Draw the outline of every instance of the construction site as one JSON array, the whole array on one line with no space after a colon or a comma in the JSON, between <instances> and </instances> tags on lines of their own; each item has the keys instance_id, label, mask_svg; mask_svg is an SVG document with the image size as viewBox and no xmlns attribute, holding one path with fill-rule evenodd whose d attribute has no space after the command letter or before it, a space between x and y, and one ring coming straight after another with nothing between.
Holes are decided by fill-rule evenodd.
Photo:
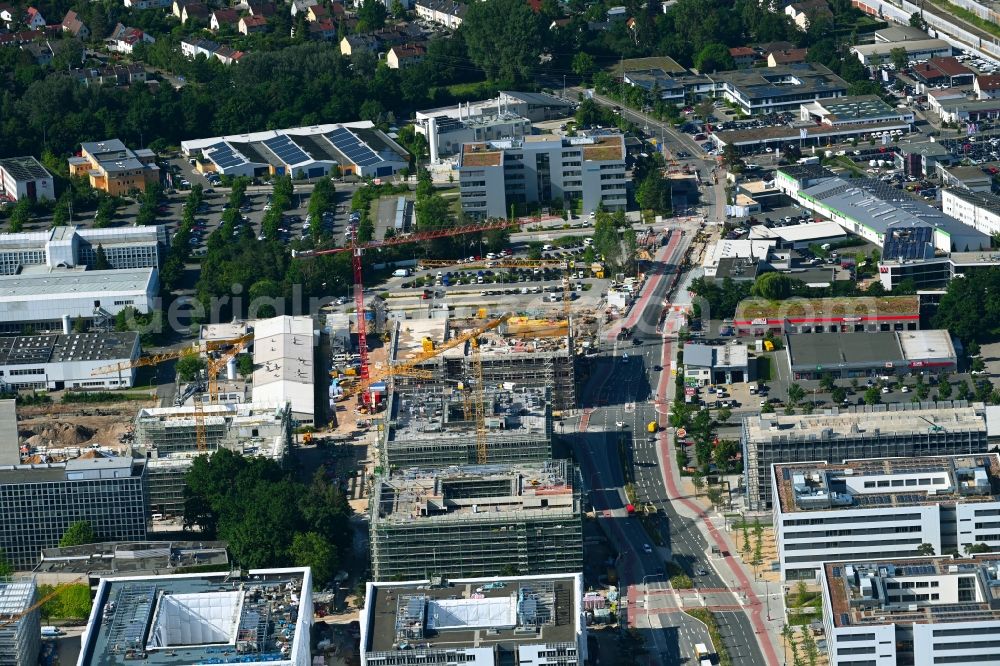
<instances>
[{"instance_id":1,"label":"construction site","mask_svg":"<svg viewBox=\"0 0 1000 666\"><path fill-rule=\"evenodd\" d=\"M146 458L151 511L165 516L183 516L185 476L195 457L223 448L248 456L261 456L277 460L283 460L291 443L291 418L289 406L258 406L252 403L226 403L162 408L143 408L135 416L133 450L136 455Z\"/></svg>"},{"instance_id":2,"label":"construction site","mask_svg":"<svg viewBox=\"0 0 1000 666\"><path fill-rule=\"evenodd\" d=\"M24 576L5 580L0 578L0 662L6 666L37 666L41 644L40 612L36 604L36 582L34 576Z\"/></svg>"},{"instance_id":3,"label":"construction site","mask_svg":"<svg viewBox=\"0 0 1000 666\"><path fill-rule=\"evenodd\" d=\"M507 316L500 325L477 334L478 345L462 344L451 346L415 365L417 369L430 372L434 380L457 382L474 376L474 356L478 353L484 385L508 385L551 389L550 399L554 410L568 410L576 407L576 384L574 339L569 319L540 319L523 316ZM389 352L389 363L405 362L411 355L425 354L482 327L485 318L467 319L425 318L397 321ZM415 379L399 378L396 386L414 383Z\"/></svg>"},{"instance_id":4,"label":"construction site","mask_svg":"<svg viewBox=\"0 0 1000 666\"><path fill-rule=\"evenodd\" d=\"M468 466L434 470L409 469L378 478L369 507L372 572L375 580L424 580L432 577L495 576L513 572L521 576L581 570L582 564L582 532L581 481L578 469L565 459L538 463Z\"/></svg>"},{"instance_id":5,"label":"construction site","mask_svg":"<svg viewBox=\"0 0 1000 666\"><path fill-rule=\"evenodd\" d=\"M398 388L389 398L388 416L379 449L379 458L387 469L400 469L410 467L445 467L456 465L476 464L479 460L478 439L480 435L468 392L457 387L441 384L423 388L414 386ZM543 462L552 458L552 422L546 389L529 388L487 388L483 393L483 420L487 450L486 459L491 463Z\"/></svg>"}]
</instances>

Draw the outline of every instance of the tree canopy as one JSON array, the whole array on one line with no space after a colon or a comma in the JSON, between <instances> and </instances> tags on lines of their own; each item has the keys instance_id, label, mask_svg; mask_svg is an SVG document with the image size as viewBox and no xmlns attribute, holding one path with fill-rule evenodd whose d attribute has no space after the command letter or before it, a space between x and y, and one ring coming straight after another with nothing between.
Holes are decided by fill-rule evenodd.
<instances>
[{"instance_id":1,"label":"tree canopy","mask_svg":"<svg viewBox=\"0 0 1000 666\"><path fill-rule=\"evenodd\" d=\"M88 544L96 542L97 538L91 524L86 521L78 521L70 525L64 533L59 542L59 547L70 547Z\"/></svg>"},{"instance_id":2,"label":"tree canopy","mask_svg":"<svg viewBox=\"0 0 1000 666\"><path fill-rule=\"evenodd\" d=\"M510 84L527 80L538 60L541 49L541 40L538 20L527 3L522 0L491 0L487 2L471 2L461 27L468 49L469 56L475 64L483 70L489 80Z\"/></svg>"}]
</instances>

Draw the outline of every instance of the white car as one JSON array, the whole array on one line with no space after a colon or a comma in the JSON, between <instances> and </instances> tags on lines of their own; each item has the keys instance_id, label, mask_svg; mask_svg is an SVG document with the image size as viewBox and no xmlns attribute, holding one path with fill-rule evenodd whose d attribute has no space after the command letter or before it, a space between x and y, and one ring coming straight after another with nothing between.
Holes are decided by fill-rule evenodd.
<instances>
[{"instance_id":1,"label":"white car","mask_svg":"<svg viewBox=\"0 0 1000 666\"><path fill-rule=\"evenodd\" d=\"M883 386L881 390L882 395L883 394L887 394L891 392L891 389L887 386Z\"/></svg>"},{"instance_id":2,"label":"white car","mask_svg":"<svg viewBox=\"0 0 1000 666\"><path fill-rule=\"evenodd\" d=\"M906 393L910 392L910 388L907 386L902 386L900 390L902 393Z\"/></svg>"},{"instance_id":3,"label":"white car","mask_svg":"<svg viewBox=\"0 0 1000 666\"><path fill-rule=\"evenodd\" d=\"M645 543L647 544L643 544L643 548L644 552L648 553L652 553L652 549L650 545L651 544Z\"/></svg>"},{"instance_id":4,"label":"white car","mask_svg":"<svg viewBox=\"0 0 1000 666\"><path fill-rule=\"evenodd\" d=\"M620 421L616 421L616 427L620 428L624 428L626 422L618 420Z\"/></svg>"}]
</instances>

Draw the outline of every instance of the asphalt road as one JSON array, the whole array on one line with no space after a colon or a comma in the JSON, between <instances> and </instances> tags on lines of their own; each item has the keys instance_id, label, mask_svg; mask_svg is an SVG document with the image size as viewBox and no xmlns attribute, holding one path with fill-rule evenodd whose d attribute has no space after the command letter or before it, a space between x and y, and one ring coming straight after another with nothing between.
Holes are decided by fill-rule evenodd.
<instances>
[{"instance_id":1,"label":"asphalt road","mask_svg":"<svg viewBox=\"0 0 1000 666\"><path fill-rule=\"evenodd\" d=\"M679 515L668 501L654 443L649 440L645 425L657 418L654 388L659 382L663 343L658 328L675 261L681 258L686 244L680 241L660 270L663 275L648 297L635 305L641 309L633 327L633 336L642 342L612 342L611 352L596 361L591 380L581 396L585 411L572 441L596 510L610 525L608 532L620 545L619 571L624 586L645 586L646 594L634 593L630 599L630 626L638 626L647 640L647 648L658 663L675 664L693 661L695 642L709 642L705 627L678 609L677 595L655 593L664 589L664 561L673 561L693 579L696 590L710 591L713 605L740 605L735 595L723 589L727 585L713 568L708 543L695 521ZM735 663L765 666L751 623L742 611L719 613L723 640ZM639 519L627 516L621 505L626 501L619 489L624 482L621 459L632 456L637 501L654 505L659 511L652 525L663 540L656 548ZM699 567L706 569L706 575L695 575ZM621 447L622 440L632 447Z\"/></svg>"}]
</instances>

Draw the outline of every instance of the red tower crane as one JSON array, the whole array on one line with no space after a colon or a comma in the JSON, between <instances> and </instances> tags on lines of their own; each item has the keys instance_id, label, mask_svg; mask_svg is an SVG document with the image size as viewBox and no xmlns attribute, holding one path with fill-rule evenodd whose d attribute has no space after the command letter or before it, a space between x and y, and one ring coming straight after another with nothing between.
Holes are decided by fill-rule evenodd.
<instances>
[{"instance_id":1,"label":"red tower crane","mask_svg":"<svg viewBox=\"0 0 1000 666\"><path fill-rule=\"evenodd\" d=\"M359 349L361 359L360 376L361 395L367 400L369 377L368 348L366 338L366 325L364 315L362 269L361 257L366 250L376 249L441 238L506 228L516 223L503 219L494 219L482 223L414 233L404 236L394 237L380 241L373 241L359 244L352 242L343 247L315 250L303 250L292 254L297 258L303 258L347 252L351 252L354 283L354 292Z\"/></svg>"}]
</instances>

